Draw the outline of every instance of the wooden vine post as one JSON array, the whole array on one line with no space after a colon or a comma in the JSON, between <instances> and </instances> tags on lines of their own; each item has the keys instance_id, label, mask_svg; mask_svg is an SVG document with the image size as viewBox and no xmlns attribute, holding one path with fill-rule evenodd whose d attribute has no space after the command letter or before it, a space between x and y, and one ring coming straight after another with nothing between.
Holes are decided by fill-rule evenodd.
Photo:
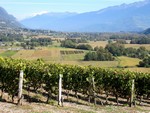
<instances>
[{"instance_id":1,"label":"wooden vine post","mask_svg":"<svg viewBox=\"0 0 150 113\"><path fill-rule=\"evenodd\" d=\"M131 108L134 102L134 90L135 84L135 80L133 78L132 82L131 93L130 102L130 106Z\"/></svg>"},{"instance_id":2,"label":"wooden vine post","mask_svg":"<svg viewBox=\"0 0 150 113\"><path fill-rule=\"evenodd\" d=\"M20 71L19 79L19 83L18 96L18 105L21 105L22 103L22 93L23 81L23 70Z\"/></svg>"},{"instance_id":3,"label":"wooden vine post","mask_svg":"<svg viewBox=\"0 0 150 113\"><path fill-rule=\"evenodd\" d=\"M96 97L95 90L95 86L94 77L92 77L92 81L93 89L93 93L94 105L96 105Z\"/></svg>"},{"instance_id":4,"label":"wooden vine post","mask_svg":"<svg viewBox=\"0 0 150 113\"><path fill-rule=\"evenodd\" d=\"M61 74L59 74L59 91L58 100L58 104L59 106L63 106L63 102L62 99L63 101L62 96L62 79L63 75Z\"/></svg>"}]
</instances>

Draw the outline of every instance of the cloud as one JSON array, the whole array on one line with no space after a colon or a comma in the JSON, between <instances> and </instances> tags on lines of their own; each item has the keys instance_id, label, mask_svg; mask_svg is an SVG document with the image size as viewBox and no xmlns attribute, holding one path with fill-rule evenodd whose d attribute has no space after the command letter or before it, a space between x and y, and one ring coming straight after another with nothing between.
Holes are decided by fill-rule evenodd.
<instances>
[{"instance_id":1,"label":"cloud","mask_svg":"<svg viewBox=\"0 0 150 113\"><path fill-rule=\"evenodd\" d=\"M33 13L32 16L40 15L48 13L48 11L40 11L42 12Z\"/></svg>"}]
</instances>

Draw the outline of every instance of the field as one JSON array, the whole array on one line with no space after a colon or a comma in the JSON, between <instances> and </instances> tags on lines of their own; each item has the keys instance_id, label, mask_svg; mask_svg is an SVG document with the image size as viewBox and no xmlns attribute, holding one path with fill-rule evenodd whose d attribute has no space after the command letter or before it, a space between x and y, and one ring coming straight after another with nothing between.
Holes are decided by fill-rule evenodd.
<instances>
[{"instance_id":1,"label":"field","mask_svg":"<svg viewBox=\"0 0 150 113\"><path fill-rule=\"evenodd\" d=\"M143 46L144 47L148 50L150 50L150 44L125 44L125 47L129 47L136 48L136 49Z\"/></svg>"},{"instance_id":2,"label":"field","mask_svg":"<svg viewBox=\"0 0 150 113\"><path fill-rule=\"evenodd\" d=\"M126 104L124 105L120 103L117 107L115 100L114 102L114 97L109 96L111 97L108 99L109 104L104 106L99 104L95 106L94 104L90 103L90 104L86 101L81 99L77 100L74 96L69 96L69 102L65 93L66 92L63 92L64 100L66 100L64 103L64 107L57 106L57 102L55 98L55 100L50 100L49 104L44 103L46 99L43 95L31 92L33 93L30 94L35 101L34 101L29 104L29 103L26 98L24 99L23 104L22 106L18 106L14 104L11 103L11 100L6 93L3 100L2 101L0 97L0 112L5 113L35 113L138 113L142 112L145 113L149 113L150 109L149 105L145 105L141 106L137 105L138 106L130 108ZM60 47L60 43L55 42L52 46L48 47L37 48L36 50L24 50L12 51L0 49L0 56L7 57L15 58L16 59L20 59L35 60L40 58L44 60L47 63L57 63L75 65L86 66L90 66L88 65L106 68L114 68L114 69L118 68L122 70L126 70L138 72L145 72L150 73L150 68L141 68L137 67L137 66L141 60L137 58L131 58L123 56L119 57L117 57L115 61L84 61L84 55L85 55L87 51L75 49L71 49L65 48ZM105 47L107 43L107 41L99 41L95 42L90 40L89 44L93 47L100 46ZM139 48L141 45L131 45L129 44L124 46L129 47ZM148 45L143 45L149 50L150 50L150 46ZM105 94L102 98L103 101L105 101ZM24 95L28 92L24 91ZM120 99L122 102L121 98Z\"/></svg>"},{"instance_id":3,"label":"field","mask_svg":"<svg viewBox=\"0 0 150 113\"><path fill-rule=\"evenodd\" d=\"M60 55L59 50L55 49L50 50L48 49L43 49L41 50L20 50L19 52L12 56L12 58L14 58L21 59L19 58L30 60L35 60L39 58L41 58L46 61L49 60L55 60L56 59L57 60L59 56Z\"/></svg>"},{"instance_id":4,"label":"field","mask_svg":"<svg viewBox=\"0 0 150 113\"><path fill-rule=\"evenodd\" d=\"M105 47L108 43L108 41L90 41L87 43L93 47L93 48L97 46L99 47L102 46L100 47ZM85 44L87 44L86 42Z\"/></svg>"},{"instance_id":5,"label":"field","mask_svg":"<svg viewBox=\"0 0 150 113\"><path fill-rule=\"evenodd\" d=\"M119 64L118 65L122 67L134 67L138 65L141 60L137 58L131 58L123 56L119 57L118 56L118 60Z\"/></svg>"},{"instance_id":6,"label":"field","mask_svg":"<svg viewBox=\"0 0 150 113\"><path fill-rule=\"evenodd\" d=\"M126 70L144 72L150 72L150 69L148 68L138 68L137 66L141 60L136 58L131 58L123 56L116 58L116 60L114 61L85 61L83 60L85 55L87 51L83 50L73 49L68 48L64 48L60 47L60 43L56 41L53 41L53 45L49 47L42 47L38 48L35 50L20 50L16 51L0 49L0 56L7 57L11 57L16 59L20 59L35 60L40 58L44 60L45 62L50 63L58 63L76 65L87 66L89 65L101 67L108 68L116 68L120 67L126 69ZM97 46L100 46L105 47L108 43L108 41L89 41L89 43L93 48ZM137 48L143 46L150 50L150 45L148 44L138 45L140 44L125 44L125 47L130 47Z\"/></svg>"},{"instance_id":7,"label":"field","mask_svg":"<svg viewBox=\"0 0 150 113\"><path fill-rule=\"evenodd\" d=\"M108 43L108 41L89 41L88 45L89 43L93 48L97 46L99 47L102 46L100 47L105 47ZM150 50L150 44L124 44L126 48L131 47L136 48L136 49L143 46L144 47L148 50Z\"/></svg>"},{"instance_id":8,"label":"field","mask_svg":"<svg viewBox=\"0 0 150 113\"><path fill-rule=\"evenodd\" d=\"M2 51L0 55L0 56L5 57L10 57L16 54L18 51L9 50L7 51Z\"/></svg>"}]
</instances>

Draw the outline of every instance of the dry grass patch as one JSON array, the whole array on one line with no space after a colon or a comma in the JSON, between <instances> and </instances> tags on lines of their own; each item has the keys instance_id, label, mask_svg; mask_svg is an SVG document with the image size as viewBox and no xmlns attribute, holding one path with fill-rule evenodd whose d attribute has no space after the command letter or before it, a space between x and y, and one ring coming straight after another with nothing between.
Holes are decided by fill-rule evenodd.
<instances>
[{"instance_id":1,"label":"dry grass patch","mask_svg":"<svg viewBox=\"0 0 150 113\"><path fill-rule=\"evenodd\" d=\"M128 48L129 47L136 48L136 49L143 46L144 47L148 50L150 50L150 44L125 44L125 47Z\"/></svg>"},{"instance_id":2,"label":"dry grass patch","mask_svg":"<svg viewBox=\"0 0 150 113\"><path fill-rule=\"evenodd\" d=\"M13 54L13 58L14 58L21 59L19 58L24 59L31 60L35 60L39 58L41 58L45 60L56 60L60 57L60 53L59 49L57 49L51 48L53 49L49 49L35 50L22 50L17 53L14 55Z\"/></svg>"},{"instance_id":3,"label":"dry grass patch","mask_svg":"<svg viewBox=\"0 0 150 113\"><path fill-rule=\"evenodd\" d=\"M23 59L31 59L32 55L34 52L34 50L22 50L18 51L14 56L13 54L12 58Z\"/></svg>"},{"instance_id":4,"label":"dry grass patch","mask_svg":"<svg viewBox=\"0 0 150 113\"><path fill-rule=\"evenodd\" d=\"M139 72L146 73L150 73L150 68L146 68L137 67L133 68L125 68L125 70L133 71L134 72Z\"/></svg>"},{"instance_id":5,"label":"dry grass patch","mask_svg":"<svg viewBox=\"0 0 150 113\"><path fill-rule=\"evenodd\" d=\"M100 47L105 47L108 43L108 41L89 41L89 43L82 43L84 44L88 44L92 46L93 48L97 46L99 47L102 46Z\"/></svg>"},{"instance_id":6,"label":"dry grass patch","mask_svg":"<svg viewBox=\"0 0 150 113\"><path fill-rule=\"evenodd\" d=\"M0 50L0 54L6 51L7 50L1 49Z\"/></svg>"}]
</instances>

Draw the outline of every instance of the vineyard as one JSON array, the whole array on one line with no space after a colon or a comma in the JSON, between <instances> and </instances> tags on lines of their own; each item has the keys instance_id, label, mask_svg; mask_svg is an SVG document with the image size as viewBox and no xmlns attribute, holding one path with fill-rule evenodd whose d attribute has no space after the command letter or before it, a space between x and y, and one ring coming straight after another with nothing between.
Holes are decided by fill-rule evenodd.
<instances>
[{"instance_id":1,"label":"vineyard","mask_svg":"<svg viewBox=\"0 0 150 113\"><path fill-rule=\"evenodd\" d=\"M71 51L62 51L61 49L60 53L63 55L70 54L83 54L85 52L83 51L76 51L78 50L74 51L69 50Z\"/></svg>"},{"instance_id":2,"label":"vineyard","mask_svg":"<svg viewBox=\"0 0 150 113\"><path fill-rule=\"evenodd\" d=\"M131 103L131 96L133 96L133 101L134 105L138 100L140 102L138 103L144 102L148 104L149 104L150 92L150 74L146 73L140 73L110 69L103 69L103 68L87 66L88 67L82 67L74 65L49 64L45 64L42 60L38 59L37 61L33 62L34 61L18 60L6 58L0 58L0 80L1 98L3 98L3 94L4 92L9 94L12 98L12 102L14 101L14 97L18 94L18 85L20 70L23 70L24 74L24 82L23 89L25 89L30 95L30 90L34 90L36 93L38 89L42 89L41 91L46 94L47 99L46 102L48 103L51 98L52 100L53 96L57 97L58 91L58 86L59 74L63 74L63 78L62 84L63 90L67 96L71 95L70 92L74 92L73 96L79 99L84 98L84 100L91 102L89 103L99 104L103 104L101 101L101 95L105 95L105 103L107 103L109 95L115 97L115 100L118 105L121 98L125 100L127 100L123 103L127 104ZM132 92L133 90L133 80L135 81L134 83L135 87L134 88L134 92Z\"/></svg>"}]
</instances>

